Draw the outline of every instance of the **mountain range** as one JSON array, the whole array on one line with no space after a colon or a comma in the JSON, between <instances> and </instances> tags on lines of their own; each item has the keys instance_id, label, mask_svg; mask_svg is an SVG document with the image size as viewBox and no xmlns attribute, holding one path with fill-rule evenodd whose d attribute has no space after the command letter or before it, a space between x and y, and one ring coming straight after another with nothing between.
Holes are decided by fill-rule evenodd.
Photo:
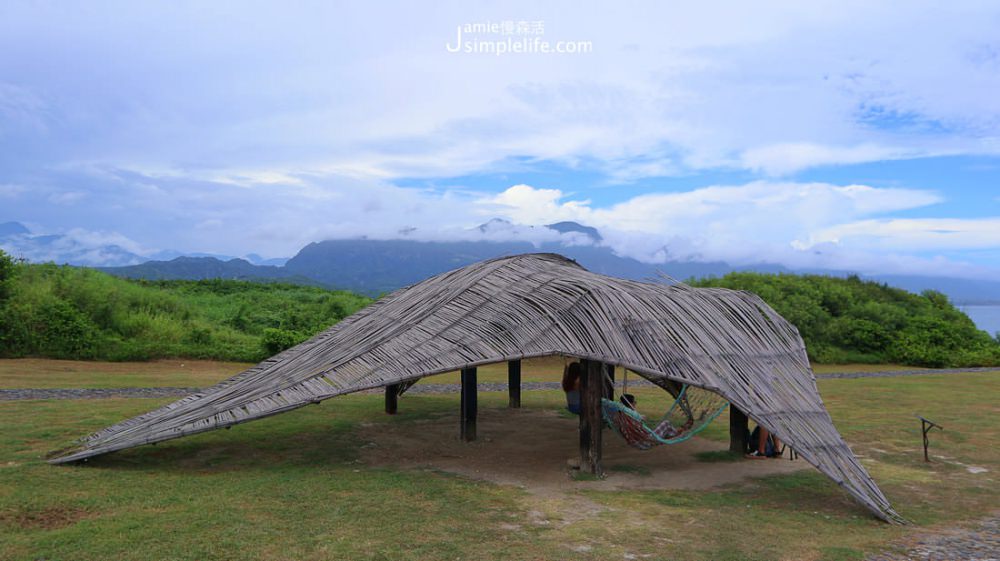
<instances>
[{"instance_id":1,"label":"mountain range","mask_svg":"<svg viewBox=\"0 0 1000 561\"><path fill-rule=\"evenodd\" d=\"M136 249L129 250L116 243L108 243L107 237L95 236L91 233L72 230L64 234L35 234L23 224L16 222L0 223L0 248L12 255L33 262L49 262L94 267L116 267L134 265L155 261L169 261L180 257L211 258L224 262L237 259L233 256L208 253L185 253L173 250L156 251L148 254ZM252 253L244 256L242 260L255 265L272 266L282 266L288 258L275 258L267 259Z\"/></svg>"},{"instance_id":2,"label":"mountain range","mask_svg":"<svg viewBox=\"0 0 1000 561\"><path fill-rule=\"evenodd\" d=\"M842 271L794 271L777 264L761 263L744 266L734 266L724 262L673 262L650 264L619 255L601 243L603 238L597 229L573 222L563 222L531 228L548 228L552 235L541 237L550 241L535 243L524 241L419 241L408 239L338 239L310 243L289 259L264 259L254 253L241 258L211 254L184 254L164 250L145 257L114 244L88 246L69 235L34 235L20 223L0 223L0 248L31 261L48 261L95 267L120 277L152 279L199 279L218 278L290 282L345 289L374 296L420 281L432 275L490 258L528 252L556 252L573 259L593 272L637 280L663 279L665 275L678 280L722 275L734 271L751 271L773 273L814 273L841 276L849 273ZM1000 282L943 277L904 275L872 275L863 277L916 292L928 289L940 290L957 303L1000 303ZM484 237L516 227L507 221L494 219L476 228Z\"/></svg>"}]
</instances>

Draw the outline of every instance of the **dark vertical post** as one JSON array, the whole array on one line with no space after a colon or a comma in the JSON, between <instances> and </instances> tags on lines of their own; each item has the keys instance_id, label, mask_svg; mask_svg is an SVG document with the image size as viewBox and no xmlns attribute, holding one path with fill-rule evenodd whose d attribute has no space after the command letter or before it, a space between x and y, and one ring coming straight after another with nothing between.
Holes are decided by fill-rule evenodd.
<instances>
[{"instance_id":1,"label":"dark vertical post","mask_svg":"<svg viewBox=\"0 0 1000 561\"><path fill-rule=\"evenodd\" d=\"M732 404L729 405L730 415L730 452L741 455L746 453L748 444L747 441L749 432L748 427L748 419L745 413L744 413Z\"/></svg>"},{"instance_id":2,"label":"dark vertical post","mask_svg":"<svg viewBox=\"0 0 1000 561\"><path fill-rule=\"evenodd\" d=\"M397 413L399 390L399 384L391 384L386 386L385 387L385 412L388 414L393 415Z\"/></svg>"},{"instance_id":3,"label":"dark vertical post","mask_svg":"<svg viewBox=\"0 0 1000 561\"><path fill-rule=\"evenodd\" d=\"M598 361L582 360L581 364L582 370L580 391L581 395L580 438L581 470L586 470L597 476L603 476L602 455L602 436L603 422L601 412L601 397L604 391L604 365Z\"/></svg>"},{"instance_id":4,"label":"dark vertical post","mask_svg":"<svg viewBox=\"0 0 1000 561\"><path fill-rule=\"evenodd\" d=\"M922 432L924 456L925 462L929 462L929 454L928 450L929 446L928 432L928 428L925 420L921 419Z\"/></svg>"},{"instance_id":5,"label":"dark vertical post","mask_svg":"<svg viewBox=\"0 0 1000 561\"><path fill-rule=\"evenodd\" d=\"M508 362L508 382L509 404L509 408L520 408L521 404L521 360L512 360Z\"/></svg>"},{"instance_id":6,"label":"dark vertical post","mask_svg":"<svg viewBox=\"0 0 1000 561\"><path fill-rule=\"evenodd\" d=\"M476 440L477 402L477 369L473 367L461 369L461 426L460 431L461 439L468 442Z\"/></svg>"},{"instance_id":7,"label":"dark vertical post","mask_svg":"<svg viewBox=\"0 0 1000 561\"><path fill-rule=\"evenodd\" d=\"M614 400L615 367L613 364L604 364L604 371L606 375L604 382L604 393L603 397L610 400Z\"/></svg>"},{"instance_id":8,"label":"dark vertical post","mask_svg":"<svg viewBox=\"0 0 1000 561\"><path fill-rule=\"evenodd\" d=\"M918 417L921 421L921 425L922 429L924 453L925 461L929 462L929 455L928 453L929 441L928 432L934 428L937 428L943 431L943 427L933 422L918 415Z\"/></svg>"}]
</instances>

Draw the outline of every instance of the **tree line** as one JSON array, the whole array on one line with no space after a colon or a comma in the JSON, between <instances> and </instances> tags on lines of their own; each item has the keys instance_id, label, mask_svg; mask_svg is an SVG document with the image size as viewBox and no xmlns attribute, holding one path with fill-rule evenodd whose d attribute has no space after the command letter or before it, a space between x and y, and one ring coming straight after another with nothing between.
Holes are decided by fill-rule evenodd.
<instances>
[{"instance_id":1,"label":"tree line","mask_svg":"<svg viewBox=\"0 0 1000 561\"><path fill-rule=\"evenodd\" d=\"M811 360L820 363L893 363L931 367L989 366L1000 364L1000 335L991 335L978 329L971 319L952 304L944 294L930 290L917 294L854 276L844 278L818 275L740 273L720 277L689 281L692 286L729 288L756 293L780 314L797 327L805 342Z\"/></svg>"},{"instance_id":2,"label":"tree line","mask_svg":"<svg viewBox=\"0 0 1000 561\"><path fill-rule=\"evenodd\" d=\"M125 280L88 268L17 262L0 250L0 357L42 357L68 359L133 360L179 357L256 362L303 341L370 303L371 299L353 293L299 285L228 280L170 281ZM939 292L927 291L919 295L853 276L843 278L815 275L732 273L722 277L688 281L693 286L738 289L756 293L800 330L811 360L820 363L895 363L927 367L984 366L1000 365L1000 338L978 330L972 321Z\"/></svg>"}]
</instances>

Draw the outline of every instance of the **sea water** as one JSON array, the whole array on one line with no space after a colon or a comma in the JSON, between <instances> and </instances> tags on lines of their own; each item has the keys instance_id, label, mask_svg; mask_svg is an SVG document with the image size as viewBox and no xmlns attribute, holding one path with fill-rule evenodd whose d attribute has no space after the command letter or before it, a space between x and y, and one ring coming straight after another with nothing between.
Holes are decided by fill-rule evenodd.
<instances>
[{"instance_id":1,"label":"sea water","mask_svg":"<svg viewBox=\"0 0 1000 561\"><path fill-rule=\"evenodd\" d=\"M1000 332L1000 305L963 305L959 308L972 319L979 329L983 330L993 336Z\"/></svg>"}]
</instances>

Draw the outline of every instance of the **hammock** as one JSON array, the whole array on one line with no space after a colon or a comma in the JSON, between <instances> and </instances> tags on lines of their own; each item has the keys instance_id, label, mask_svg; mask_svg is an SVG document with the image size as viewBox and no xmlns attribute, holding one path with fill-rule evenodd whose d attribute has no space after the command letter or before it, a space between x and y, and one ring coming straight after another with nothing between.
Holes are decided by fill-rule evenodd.
<instances>
[{"instance_id":1,"label":"hammock","mask_svg":"<svg viewBox=\"0 0 1000 561\"><path fill-rule=\"evenodd\" d=\"M689 386L685 383L678 393L674 402L662 420L651 427L637 411L620 402L602 398L602 415L606 424L630 445L641 450L646 450L659 445L680 443L690 438L705 428L724 411L729 403L712 392L695 388L689 392Z\"/></svg>"}]
</instances>

